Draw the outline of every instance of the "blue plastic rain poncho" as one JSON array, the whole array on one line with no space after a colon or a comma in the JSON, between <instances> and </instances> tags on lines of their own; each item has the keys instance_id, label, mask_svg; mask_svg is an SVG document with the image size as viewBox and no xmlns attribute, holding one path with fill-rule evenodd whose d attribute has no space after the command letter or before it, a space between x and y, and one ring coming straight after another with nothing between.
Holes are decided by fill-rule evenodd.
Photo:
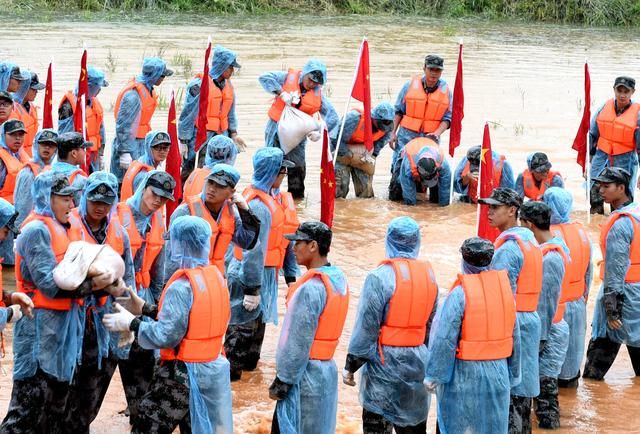
<instances>
[{"instance_id":1,"label":"blue plastic rain poncho","mask_svg":"<svg viewBox=\"0 0 640 434\"><path fill-rule=\"evenodd\" d=\"M51 165L51 171L55 173L57 172L62 173L68 177L75 173L76 173L75 177L72 183L73 186L77 188L77 190L74 194L74 202L76 205L80 203L80 200L87 181L87 178L84 173L77 165L73 165L58 159L58 160Z\"/></svg>"},{"instance_id":2,"label":"blue plastic rain poncho","mask_svg":"<svg viewBox=\"0 0 640 434\"><path fill-rule=\"evenodd\" d=\"M282 89L288 73L284 71L266 72L259 77L259 81L265 91L274 94ZM337 113L328 98L323 93L321 107L319 112L327 125L328 132L339 126L339 119ZM323 80L322 84L326 84L327 80L326 66L322 61L315 59L311 59L306 63L301 72L300 77L300 91L302 96L307 92L302 85L302 81L305 75L314 71L318 71L322 73ZM274 147L279 147L277 122L269 119L265 128L265 146ZM292 161L297 167L301 167L305 166L305 139L295 148L287 154L287 159ZM318 85L312 92L321 93L322 86Z\"/></svg>"},{"instance_id":3,"label":"blue plastic rain poncho","mask_svg":"<svg viewBox=\"0 0 640 434\"><path fill-rule=\"evenodd\" d=\"M417 186L412 173L410 160L411 156L405 154L401 159L399 171L397 175L402 191L402 196L405 204L410 205L416 205L417 201ZM439 174L436 182L434 186L428 186L428 189L437 185L438 193L438 203L441 207L449 205L450 201L451 171L448 161L445 158L441 163ZM425 145L418 153L414 160L415 165L422 158L426 156L433 157L433 151L431 147Z\"/></svg>"},{"instance_id":4,"label":"blue plastic rain poncho","mask_svg":"<svg viewBox=\"0 0 640 434\"><path fill-rule=\"evenodd\" d=\"M121 168L119 164L119 159L122 154L129 153L133 159L139 158L144 152L144 139L138 139L135 137L139 123L142 104L141 99L138 93L135 89L130 89L123 96L119 110L116 116L116 123L111 160L111 171L121 181L126 169ZM156 83L163 75L166 69L166 63L161 59L156 57L144 58L142 73L135 78L136 82L144 84L151 93Z\"/></svg>"},{"instance_id":5,"label":"blue plastic rain poncho","mask_svg":"<svg viewBox=\"0 0 640 434\"><path fill-rule=\"evenodd\" d=\"M634 234L633 226L630 217L622 216L613 224L606 238L606 250L603 254L606 261L605 266L603 282L596 300L592 324L592 340L599 338L606 337L615 342L634 347L640 347L640 283L629 283L624 281L629 265L629 259L631 248L631 241L639 234ZM623 301L621 321L623 325L621 329L615 330L608 327L606 314L603 299L605 292L623 295ZM637 203L632 203L613 212L629 211L637 207Z\"/></svg>"},{"instance_id":6,"label":"blue plastic rain poncho","mask_svg":"<svg viewBox=\"0 0 640 434\"><path fill-rule=\"evenodd\" d=\"M81 355L84 319L82 310L77 303L72 302L69 311L38 308L34 309L34 319L24 317L15 324L13 345L14 357L14 380L21 380L33 376L38 368L60 381L71 381L77 361ZM45 224L36 220L23 227L21 233L17 238L16 252L23 258L20 268L24 281L32 282L45 296L52 298L67 292L59 289L54 282L52 272L58 263L51 249L51 236ZM49 171L36 176L32 189L34 200L34 213L55 219L51 207L51 190L54 173Z\"/></svg>"},{"instance_id":7,"label":"blue plastic rain poncho","mask_svg":"<svg viewBox=\"0 0 640 434\"><path fill-rule=\"evenodd\" d=\"M520 328L521 344L521 362L522 380L519 385L512 387L511 395L522 397L536 397L539 393L539 366L538 357L540 337L540 319L537 312L517 312L517 320ZM530 241L537 244L533 234L530 230L522 227L513 227L501 233L499 237L506 240L500 248L496 249L490 268L496 270L507 270L514 295L516 291L516 283L524 262L524 255L517 244L516 237L520 237L524 241Z\"/></svg>"},{"instance_id":8,"label":"blue plastic rain poncho","mask_svg":"<svg viewBox=\"0 0 640 434\"><path fill-rule=\"evenodd\" d=\"M15 214L15 209L13 205L4 199L0 198L0 229L6 226L7 224ZM8 308L3 308L3 306L0 310L0 333L5 327L7 322ZM9 232L7 236L13 239L13 233ZM2 297L2 291L0 291L0 297ZM0 278L2 277L0 272Z\"/></svg>"},{"instance_id":9,"label":"blue plastic rain poncho","mask_svg":"<svg viewBox=\"0 0 640 434\"><path fill-rule=\"evenodd\" d=\"M515 184L515 190L521 197L525 197L524 188L523 175L522 173L518 175ZM559 187L564 188L564 182L560 174L556 174L552 179L551 186L554 187ZM527 166L530 171L531 169L531 162L533 155L537 153L530 153L527 157Z\"/></svg>"},{"instance_id":10,"label":"blue plastic rain poncho","mask_svg":"<svg viewBox=\"0 0 640 434\"><path fill-rule=\"evenodd\" d=\"M30 88L31 82L32 73L28 70L21 71L24 75L29 77L28 79L20 81L18 89L12 95L15 102L19 104L24 104L26 96Z\"/></svg>"},{"instance_id":11,"label":"blue plastic rain poncho","mask_svg":"<svg viewBox=\"0 0 640 434\"><path fill-rule=\"evenodd\" d=\"M278 278L275 267L264 267L265 259L272 219L269 209L260 199L256 198L249 202L249 207L260 222L258 242L252 250L243 250L243 260L232 258L227 269L227 275L231 298L231 309L232 313L230 323L232 325L245 323L256 319L261 313L263 322L277 324L278 319L277 310L277 294ZM279 193L271 188L278 175L283 159L283 152L277 148L261 148L256 151L253 158L254 171L252 181L252 187L275 196ZM243 306L244 291L249 288L260 288L259 293L261 297L259 308L248 312ZM285 255L283 270L285 277L298 275L298 267L290 244Z\"/></svg>"},{"instance_id":12,"label":"blue plastic rain poncho","mask_svg":"<svg viewBox=\"0 0 640 434\"><path fill-rule=\"evenodd\" d=\"M153 141L158 134L165 134L164 132L158 131L151 131L145 136L144 143L144 153L137 159L142 163L149 166L156 168L157 166L153 157L151 143L152 145ZM147 170L144 168L138 172L133 181L133 191L136 191L140 185L146 178Z\"/></svg>"},{"instance_id":13,"label":"blue plastic rain poncho","mask_svg":"<svg viewBox=\"0 0 640 434\"><path fill-rule=\"evenodd\" d=\"M392 265L381 265L369 273L362 289L354 327L348 349L347 369L351 371L356 370L349 367L349 359L353 356L364 361L360 383L360 401L364 409L384 417L386 421L399 426L414 426L426 420L430 403L430 397L423 385L427 355L427 345L412 347L378 346L380 329L386 320L389 303L396 290L396 277ZM417 259L420 247L420 229L416 222L408 217L400 217L393 220L388 227L385 242L387 258L400 258ZM427 327L427 337L429 332L429 325L436 311L435 305ZM435 282L435 277L431 274L430 279ZM384 357L384 364L381 359L381 351Z\"/></svg>"},{"instance_id":14,"label":"blue plastic rain poncho","mask_svg":"<svg viewBox=\"0 0 640 434\"><path fill-rule=\"evenodd\" d=\"M232 402L229 371L229 361L221 354L215 361L201 363L179 362L167 362L186 365L189 379L189 403L192 433L197 434L220 433L233 433L232 410ZM157 321L141 323L138 332L138 342L143 349L161 349L177 347L185 336L188 328L190 311L193 303L193 289L187 277L180 277L165 289L163 302ZM185 216L175 220L171 226L170 235L172 258L184 269L207 265L211 232L209 225L203 220L197 217ZM156 377L154 381L162 381L160 377Z\"/></svg>"},{"instance_id":15,"label":"blue plastic rain poncho","mask_svg":"<svg viewBox=\"0 0 640 434\"><path fill-rule=\"evenodd\" d=\"M469 202L468 193L469 195L469 186L462 185L462 173L469 162L466 155L465 155L457 165L454 174L454 184L453 182L454 192L462 196L461 200L464 202ZM514 189L514 175L513 170L509 162L505 160L503 163L502 174L499 185L493 188L502 187ZM500 162L501 155L493 150L492 152L492 159L495 171Z\"/></svg>"},{"instance_id":16,"label":"blue plastic rain poncho","mask_svg":"<svg viewBox=\"0 0 640 434\"><path fill-rule=\"evenodd\" d=\"M426 368L426 381L437 383L438 424L441 433L507 433L510 396L510 389L521 381L521 341L517 320L513 332L513 352L509 358L496 360L474 361L456 359L456 353L465 307L465 294L461 285L456 285L441 303L431 329L429 340L429 356ZM475 266L463 260L462 269L464 274L475 274L485 271L488 267Z\"/></svg>"},{"instance_id":17,"label":"blue plastic rain poncho","mask_svg":"<svg viewBox=\"0 0 640 434\"><path fill-rule=\"evenodd\" d=\"M310 360L309 355L318 325L319 318L326 305L327 295L325 287L320 278L315 277L300 286L289 301L276 353L276 377L283 382L292 385L285 399L277 402L276 409L280 433L286 434L309 433L330 434L335 433L338 397L337 368L334 360ZM330 264L316 269L329 277L335 293L345 295L348 290L346 277L340 269Z\"/></svg>"},{"instance_id":18,"label":"blue plastic rain poncho","mask_svg":"<svg viewBox=\"0 0 640 434\"><path fill-rule=\"evenodd\" d=\"M145 179L136 190L134 195L125 202L130 209L136 225L138 232L143 239L141 246L133 259L134 268L137 273L142 266L143 253L146 247L146 234L150 231L153 213L148 215L144 215L141 210L142 197L145 189L146 180L150 176L158 171L147 172ZM155 260L150 272L151 276L150 288L145 288L138 284L138 294L147 302L151 304L157 304L165 282L165 257L166 243Z\"/></svg>"},{"instance_id":19,"label":"blue plastic rain poncho","mask_svg":"<svg viewBox=\"0 0 640 434\"><path fill-rule=\"evenodd\" d=\"M428 132L418 133L405 128L401 126L398 128L397 135L397 141L393 156L391 168L392 166L392 169L396 161L400 158L402 150L406 144L415 138L427 136ZM406 105L405 98L410 86L411 81L407 81L403 86L398 95L395 105L395 114L404 116L406 113ZM452 108L451 104L453 100L452 93L447 84L442 78L437 83L436 88L444 92L448 92L450 104L448 109L444 114L441 121L451 122ZM423 76L422 80L425 84L425 79Z\"/></svg>"},{"instance_id":20,"label":"blue plastic rain poncho","mask_svg":"<svg viewBox=\"0 0 640 434\"><path fill-rule=\"evenodd\" d=\"M204 165L210 169L215 165L221 163L233 166L235 163L237 157L238 151L234 142L228 137L221 135L217 135L210 138L207 143L205 162Z\"/></svg>"},{"instance_id":21,"label":"blue plastic rain poncho","mask_svg":"<svg viewBox=\"0 0 640 434\"><path fill-rule=\"evenodd\" d=\"M584 279L584 294L580 299L566 303L564 317L569 329L569 340L565 360L558 378L562 380L571 380L579 376L584 353L587 319L586 302L591 284L593 273L593 264L590 259ZM544 192L543 200L551 209L551 225L557 225L569 223L573 200L571 193L563 188L551 187ZM591 258L591 249L587 255Z\"/></svg>"},{"instance_id":22,"label":"blue plastic rain poncho","mask_svg":"<svg viewBox=\"0 0 640 434\"><path fill-rule=\"evenodd\" d=\"M355 131L358 124L362 116L360 112L356 110L351 110L346 115L345 124L338 151L338 156L343 156L347 154L349 150L348 142ZM388 102L383 102L374 108L371 113L372 119L389 120L393 120L393 107ZM392 125L390 125L384 135L379 139L375 141L372 153L374 157L378 156L380 152L390 139ZM340 128L335 128L331 133L332 147L332 151L335 150ZM388 119L390 113L392 119Z\"/></svg>"},{"instance_id":23,"label":"blue plastic rain poncho","mask_svg":"<svg viewBox=\"0 0 640 434\"><path fill-rule=\"evenodd\" d=\"M9 85L10 79L13 69L17 67L17 65L13 63L9 62L0 62L0 91L7 91Z\"/></svg>"}]
</instances>

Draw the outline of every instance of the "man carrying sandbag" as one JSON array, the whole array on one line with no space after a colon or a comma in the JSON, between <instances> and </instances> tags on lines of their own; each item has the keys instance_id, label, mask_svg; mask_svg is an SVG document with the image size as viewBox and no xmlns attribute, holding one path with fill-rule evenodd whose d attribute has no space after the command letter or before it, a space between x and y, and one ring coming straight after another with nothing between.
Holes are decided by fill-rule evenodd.
<instances>
[{"instance_id":1,"label":"man carrying sandbag","mask_svg":"<svg viewBox=\"0 0 640 434\"><path fill-rule=\"evenodd\" d=\"M286 71L266 72L259 77L259 82L266 91L277 96L274 100L268 113L269 119L265 128L265 146L282 148L286 155L286 159L291 161L296 165L288 170L288 190L295 199L304 198L304 181L306 173L305 150L306 137L303 136L302 140L294 147L288 151L284 147L278 132L280 121L286 106L294 107L303 112L312 116L319 112L327 125L329 132L337 126L339 120L336 111L326 96L322 95L322 87L327 81L326 65L321 61L316 59L310 59L301 70L290 69Z\"/></svg>"}]
</instances>

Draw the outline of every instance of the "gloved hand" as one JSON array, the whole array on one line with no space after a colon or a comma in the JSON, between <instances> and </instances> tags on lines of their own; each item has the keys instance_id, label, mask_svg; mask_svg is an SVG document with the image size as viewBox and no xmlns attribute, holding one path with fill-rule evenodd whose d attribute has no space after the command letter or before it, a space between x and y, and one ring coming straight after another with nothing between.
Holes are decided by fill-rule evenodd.
<instances>
[{"instance_id":1,"label":"gloved hand","mask_svg":"<svg viewBox=\"0 0 640 434\"><path fill-rule=\"evenodd\" d=\"M102 321L106 329L110 331L128 331L131 323L134 320L135 316L117 303L113 304L113 310L117 313L105 314Z\"/></svg>"},{"instance_id":2,"label":"gloved hand","mask_svg":"<svg viewBox=\"0 0 640 434\"><path fill-rule=\"evenodd\" d=\"M361 159L364 163L373 164L371 165L375 164L375 159L372 155L367 152L365 152Z\"/></svg>"},{"instance_id":3,"label":"gloved hand","mask_svg":"<svg viewBox=\"0 0 640 434\"><path fill-rule=\"evenodd\" d=\"M354 377L354 373L351 372L346 369L343 369L342 374L343 383L350 386L355 386L356 382Z\"/></svg>"},{"instance_id":4,"label":"gloved hand","mask_svg":"<svg viewBox=\"0 0 640 434\"><path fill-rule=\"evenodd\" d=\"M259 306L261 298L260 295L244 295L243 303L243 307L248 311L253 311Z\"/></svg>"},{"instance_id":5,"label":"gloved hand","mask_svg":"<svg viewBox=\"0 0 640 434\"><path fill-rule=\"evenodd\" d=\"M239 208L244 210L248 210L249 209L248 204L246 200L242 194L238 192L234 192L231 201Z\"/></svg>"},{"instance_id":6,"label":"gloved hand","mask_svg":"<svg viewBox=\"0 0 640 434\"><path fill-rule=\"evenodd\" d=\"M426 379L423 382L425 389L428 393L432 393L432 394L436 392L437 385L438 384L434 382Z\"/></svg>"},{"instance_id":7,"label":"gloved hand","mask_svg":"<svg viewBox=\"0 0 640 434\"><path fill-rule=\"evenodd\" d=\"M233 138L233 140L239 152L245 152L247 147L246 143L245 142L242 138L237 135Z\"/></svg>"},{"instance_id":8,"label":"gloved hand","mask_svg":"<svg viewBox=\"0 0 640 434\"><path fill-rule=\"evenodd\" d=\"M188 153L188 143L183 141L179 143L179 150L180 154L183 159L186 158L186 157Z\"/></svg>"},{"instance_id":9,"label":"gloved hand","mask_svg":"<svg viewBox=\"0 0 640 434\"><path fill-rule=\"evenodd\" d=\"M145 303L144 299L137 295L137 291L130 288L126 288L127 296L119 297L116 298L116 302L119 304L132 314L136 316L142 315L143 310Z\"/></svg>"},{"instance_id":10,"label":"gloved hand","mask_svg":"<svg viewBox=\"0 0 640 434\"><path fill-rule=\"evenodd\" d=\"M315 142L319 141L321 137L320 132L319 132L316 130L309 132L306 136L308 140Z\"/></svg>"},{"instance_id":11,"label":"gloved hand","mask_svg":"<svg viewBox=\"0 0 640 434\"><path fill-rule=\"evenodd\" d=\"M611 291L607 293L607 289L605 287L605 293L603 297L603 302L608 323L610 328L617 330L622 327L622 309L624 302L624 298L623 294Z\"/></svg>"},{"instance_id":12,"label":"gloved hand","mask_svg":"<svg viewBox=\"0 0 640 434\"><path fill-rule=\"evenodd\" d=\"M428 133L425 137L430 139L434 141L437 144L439 144L439 135L438 135L431 133L429 135Z\"/></svg>"},{"instance_id":13,"label":"gloved hand","mask_svg":"<svg viewBox=\"0 0 640 434\"><path fill-rule=\"evenodd\" d=\"M10 303L19 305L23 314L27 316L28 318L33 319L33 312L34 304L30 297L26 294L21 292L13 292L10 297Z\"/></svg>"},{"instance_id":14,"label":"gloved hand","mask_svg":"<svg viewBox=\"0 0 640 434\"><path fill-rule=\"evenodd\" d=\"M301 97L299 92L297 91L295 91L291 93L292 97L292 104L294 105L298 105L300 102Z\"/></svg>"},{"instance_id":15,"label":"gloved hand","mask_svg":"<svg viewBox=\"0 0 640 434\"><path fill-rule=\"evenodd\" d=\"M15 323L20 320L23 316L20 305L14 304L7 307L12 311L12 315L9 321L11 323Z\"/></svg>"},{"instance_id":16,"label":"gloved hand","mask_svg":"<svg viewBox=\"0 0 640 434\"><path fill-rule=\"evenodd\" d=\"M291 105L293 101L293 95L290 93L286 91L282 91L279 95L279 97L285 104L286 105Z\"/></svg>"},{"instance_id":17,"label":"gloved hand","mask_svg":"<svg viewBox=\"0 0 640 434\"><path fill-rule=\"evenodd\" d=\"M119 167L122 169L127 169L132 162L133 161L132 157L130 153L121 153L119 159Z\"/></svg>"}]
</instances>

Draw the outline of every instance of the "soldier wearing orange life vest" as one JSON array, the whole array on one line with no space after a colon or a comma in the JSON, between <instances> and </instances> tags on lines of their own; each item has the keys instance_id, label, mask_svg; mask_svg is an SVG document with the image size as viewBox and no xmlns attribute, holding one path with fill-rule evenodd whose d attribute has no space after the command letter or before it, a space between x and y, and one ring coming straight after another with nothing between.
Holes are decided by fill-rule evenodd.
<instances>
[{"instance_id":1,"label":"soldier wearing orange life vest","mask_svg":"<svg viewBox=\"0 0 640 434\"><path fill-rule=\"evenodd\" d=\"M356 197L365 198L373 197L372 179L375 169L375 160L388 141L390 136L394 114L393 105L383 101L371 110L371 121L373 146L371 150L367 150L364 143L365 135L365 120L361 109L353 110L347 113L344 122L344 128L341 141L338 145L337 161L335 162L336 182L336 197L345 199L349 191L350 178L353 178ZM338 139L339 129L332 131L332 152L334 151Z\"/></svg>"},{"instance_id":2,"label":"soldier wearing orange life vest","mask_svg":"<svg viewBox=\"0 0 640 434\"><path fill-rule=\"evenodd\" d=\"M635 79L621 75L615 79L613 87L614 91L614 97L606 102L597 110L592 118L589 133L591 167L590 172L591 180L591 212L604 214L603 202L598 192L599 188L597 183L593 181L606 167L619 167L628 171L631 175L629 187L632 197L636 186L638 165L638 152L640 152L640 105L631 99L635 91Z\"/></svg>"},{"instance_id":3,"label":"soldier wearing orange life vest","mask_svg":"<svg viewBox=\"0 0 640 434\"><path fill-rule=\"evenodd\" d=\"M455 170L454 175L454 192L461 195L460 201L468 203L477 203L479 168L481 160L481 146L474 146L469 149L465 157L460 161ZM492 153L492 160L494 167L493 177L494 187L499 187L514 188L514 177L512 168L506 157L494 151Z\"/></svg>"},{"instance_id":4,"label":"soldier wearing orange life vest","mask_svg":"<svg viewBox=\"0 0 640 434\"><path fill-rule=\"evenodd\" d=\"M236 95L231 79L236 69L242 68L237 61L236 53L217 44L214 49L209 70L209 88L207 112L207 142L216 135L222 135L232 139L236 148L236 153L244 151L247 147L244 141L237 133L238 128L236 112ZM182 172L183 184L195 167L195 145L199 112L200 90L202 82L202 73L198 74L187 84L186 99L180 115L178 126L178 135L184 160ZM206 142L201 144L198 167L202 167L205 160Z\"/></svg>"},{"instance_id":5,"label":"soldier wearing orange life vest","mask_svg":"<svg viewBox=\"0 0 640 434\"><path fill-rule=\"evenodd\" d=\"M147 173L157 168L160 164L166 160L170 149L171 139L167 133L159 131L152 131L146 134L144 146L145 150L144 154L136 160L134 160L127 170L122 181L120 200L125 201L131 197L145 178Z\"/></svg>"},{"instance_id":6,"label":"soldier wearing orange life vest","mask_svg":"<svg viewBox=\"0 0 640 434\"><path fill-rule=\"evenodd\" d=\"M339 123L339 118L333 106L326 95L322 91L322 87L327 83L327 73L325 63L317 59L310 59L301 70L289 69L288 71L268 72L261 75L259 81L265 91L275 96L268 113L269 119L265 128L265 147L280 147L278 132L278 126L285 104L294 107L312 116L319 114L325 121L328 131L332 131ZM286 154L286 158L294 163L288 174L288 191L296 200L304 197L305 188L306 166L305 155L306 137L302 142Z\"/></svg>"},{"instance_id":7,"label":"soldier wearing orange life vest","mask_svg":"<svg viewBox=\"0 0 640 434\"><path fill-rule=\"evenodd\" d=\"M106 168L103 160L104 148L106 141L104 125L104 111L100 102L97 97L102 88L109 86L103 71L95 66L90 65L87 69L88 87L88 97L86 101L85 115L86 123L86 136L88 141L92 142L92 147L87 150L91 158L90 172L98 171ZM61 134L67 132L75 131L74 126L74 113L76 108L77 98L77 89L71 91L70 89L61 99L58 109L58 132Z\"/></svg>"},{"instance_id":8,"label":"soldier wearing orange life vest","mask_svg":"<svg viewBox=\"0 0 640 434\"><path fill-rule=\"evenodd\" d=\"M0 125L8 120L13 110L13 99L10 93L5 91L0 91Z\"/></svg>"},{"instance_id":9,"label":"soldier wearing orange life vest","mask_svg":"<svg viewBox=\"0 0 640 434\"><path fill-rule=\"evenodd\" d=\"M538 427L545 429L556 429L560 427L560 407L558 397L558 378L564 362L569 340L569 326L563 318L568 293L571 289L567 272L570 262L569 249L562 239L551 232L551 208L543 202L529 201L520 208L520 217L521 225L531 230L539 244L543 253L543 271L542 288L537 309L540 318L541 326L539 365L540 385L540 394L535 399L535 411L538 418Z\"/></svg>"},{"instance_id":10,"label":"soldier wearing orange life vest","mask_svg":"<svg viewBox=\"0 0 640 434\"><path fill-rule=\"evenodd\" d=\"M160 85L166 77L173 75L174 71L168 68L162 59L156 57L144 58L141 74L131 79L119 94L114 107L114 114L116 119L115 134L112 147L111 166L111 173L115 174L121 183L125 172L132 162L144 154L144 140L146 136L152 129L151 120L156 108L158 96L154 88Z\"/></svg>"},{"instance_id":11,"label":"soldier wearing orange life vest","mask_svg":"<svg viewBox=\"0 0 640 434\"><path fill-rule=\"evenodd\" d=\"M160 364L149 388L139 405L139 417L133 421L132 432L148 432L171 433L179 426L182 432L206 433L233 433L231 389L229 375L229 364L223 352L222 342L230 316L229 292L223 277L216 267L208 264L209 242L212 234L209 226L201 217L183 216L174 221L170 229L171 250L180 267L173 275L164 288L158 305L146 302L132 291L124 306L115 305L113 314L106 314L103 322L108 329L114 331L133 331L141 347L150 350L160 350ZM152 321L143 321L133 315L143 315Z\"/></svg>"},{"instance_id":12,"label":"soldier wearing orange life vest","mask_svg":"<svg viewBox=\"0 0 640 434\"><path fill-rule=\"evenodd\" d=\"M387 229L385 241L386 259L367 276L362 290L355 323L348 349L348 353L343 374L343 382L348 385L355 386L354 373L363 367L360 394L363 410L363 431L368 434L390 432L393 426L398 432L415 433L425 433L427 416L430 404L430 397L423 384L430 329L437 305L438 289L433 270L429 262L418 259L421 240L420 229L416 221L408 217L400 217L392 220Z\"/></svg>"},{"instance_id":13,"label":"soldier wearing orange life vest","mask_svg":"<svg viewBox=\"0 0 640 434\"><path fill-rule=\"evenodd\" d=\"M488 270L495 250L488 240L474 237L464 241L460 250L462 254L462 270L447 296L439 307L430 336L428 361L426 367L425 385L432 390L437 386L438 414L438 425L440 433L508 433L508 420L510 387L519 383L521 374L521 343L514 302L507 271Z\"/></svg>"},{"instance_id":14,"label":"soldier wearing orange life vest","mask_svg":"<svg viewBox=\"0 0 640 434\"><path fill-rule=\"evenodd\" d=\"M24 72L30 75L30 80L21 82L20 88L14 95L14 106L10 118L19 119L24 123L26 130L25 140L21 152L24 152L29 159L32 155L32 148L34 138L39 128L39 123L37 109L34 103L38 91L44 89L45 85L39 81L37 74L27 71Z\"/></svg>"},{"instance_id":15,"label":"soldier wearing orange life vest","mask_svg":"<svg viewBox=\"0 0 640 434\"><path fill-rule=\"evenodd\" d=\"M217 135L208 140L206 147L206 153L204 166L196 169L191 173L183 184L183 197L186 198L190 196L199 195L204 187L206 178L211 172L212 167L220 163L226 164L234 166L238 151L232 139L222 135Z\"/></svg>"},{"instance_id":16,"label":"soldier wearing orange life vest","mask_svg":"<svg viewBox=\"0 0 640 434\"><path fill-rule=\"evenodd\" d=\"M51 165L52 172L61 173L67 176L70 182L76 189L76 193L74 197L75 204L78 205L88 176L80 167L86 162L86 151L92 146L91 142L85 141L81 133L73 132L68 132L59 135L57 139L58 146L57 161Z\"/></svg>"},{"instance_id":17,"label":"soldier wearing orange life vest","mask_svg":"<svg viewBox=\"0 0 640 434\"><path fill-rule=\"evenodd\" d=\"M349 290L345 274L339 268L330 264L328 260L332 236L332 232L326 224L318 221L309 221L301 224L295 234L286 235L287 239L294 243L293 249L297 262L308 270L294 285L290 286L286 299L287 308L276 354L276 376L269 389L269 398L277 400L272 426L272 433L331 434L335 432L336 424L338 386L337 381L337 368L333 357L342 333L347 314L349 301Z\"/></svg>"},{"instance_id":18,"label":"soldier wearing orange life vest","mask_svg":"<svg viewBox=\"0 0 640 434\"><path fill-rule=\"evenodd\" d=\"M526 197L532 200L537 201L541 200L544 193L549 187L564 187L562 176L559 172L550 170L552 165L545 153L537 152L527 156L527 169L517 177L515 185L515 190L519 193L522 198Z\"/></svg>"},{"instance_id":19,"label":"soldier wearing orange life vest","mask_svg":"<svg viewBox=\"0 0 640 434\"><path fill-rule=\"evenodd\" d=\"M509 276L510 285L515 296L517 316L520 330L522 347L522 381L511 388L511 401L509 417L509 429L513 432L530 432L532 398L539 394L539 368L540 320L537 310L539 297L542 286L542 253L533 233L526 228L517 226L518 213L523 199L512 189L498 187L489 198L479 198L479 203L489 205L488 219L491 226L498 228L501 232L494 244L496 249L491 265L491 270L506 270Z\"/></svg>"}]
</instances>

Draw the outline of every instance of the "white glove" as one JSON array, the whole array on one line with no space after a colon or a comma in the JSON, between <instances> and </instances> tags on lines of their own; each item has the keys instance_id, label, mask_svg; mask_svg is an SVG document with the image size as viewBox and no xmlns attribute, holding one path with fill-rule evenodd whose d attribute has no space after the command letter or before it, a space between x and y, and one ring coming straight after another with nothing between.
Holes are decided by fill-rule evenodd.
<instances>
[{"instance_id":1,"label":"white glove","mask_svg":"<svg viewBox=\"0 0 640 434\"><path fill-rule=\"evenodd\" d=\"M375 164L375 157L374 157L370 154L367 151L362 157L361 159L364 163Z\"/></svg>"},{"instance_id":2,"label":"white glove","mask_svg":"<svg viewBox=\"0 0 640 434\"><path fill-rule=\"evenodd\" d=\"M246 200L242 194L238 192L234 192L231 201L239 208L244 210L248 210L249 209L248 204Z\"/></svg>"},{"instance_id":3,"label":"white glove","mask_svg":"<svg viewBox=\"0 0 640 434\"><path fill-rule=\"evenodd\" d=\"M354 376L354 373L349 372L347 369L343 369L342 373L343 383L350 386L355 386L356 384Z\"/></svg>"},{"instance_id":4,"label":"white glove","mask_svg":"<svg viewBox=\"0 0 640 434\"><path fill-rule=\"evenodd\" d=\"M125 169L127 169L132 162L133 161L132 157L130 153L122 153L119 158L119 164L120 168Z\"/></svg>"},{"instance_id":5,"label":"white glove","mask_svg":"<svg viewBox=\"0 0 640 434\"><path fill-rule=\"evenodd\" d=\"M292 99L292 104L296 105L300 103L300 95L298 91L295 91L291 93Z\"/></svg>"},{"instance_id":6,"label":"white glove","mask_svg":"<svg viewBox=\"0 0 640 434\"><path fill-rule=\"evenodd\" d=\"M117 313L106 314L102 321L104 325L107 330L112 331L128 331L131 323L135 317L134 315L118 304L116 302L113 306L113 310Z\"/></svg>"},{"instance_id":7,"label":"white glove","mask_svg":"<svg viewBox=\"0 0 640 434\"><path fill-rule=\"evenodd\" d=\"M437 385L438 384L434 382L426 379L423 382L423 384L427 392L432 394L436 392Z\"/></svg>"},{"instance_id":8,"label":"white glove","mask_svg":"<svg viewBox=\"0 0 640 434\"><path fill-rule=\"evenodd\" d=\"M261 297L259 296L261 295L252 296L254 295L245 295L243 301L243 307L248 311L253 311L259 306Z\"/></svg>"},{"instance_id":9,"label":"white glove","mask_svg":"<svg viewBox=\"0 0 640 434\"><path fill-rule=\"evenodd\" d=\"M321 137L320 133L316 130L309 132L306 137L307 137L308 140L315 142L319 141Z\"/></svg>"},{"instance_id":10,"label":"white glove","mask_svg":"<svg viewBox=\"0 0 640 434\"><path fill-rule=\"evenodd\" d=\"M291 105L293 101L293 97L294 98L292 94L286 91L282 91L279 95L279 97L285 104L286 105Z\"/></svg>"},{"instance_id":11,"label":"white glove","mask_svg":"<svg viewBox=\"0 0 640 434\"><path fill-rule=\"evenodd\" d=\"M11 323L15 323L20 320L23 316L20 305L15 304L7 307L13 311L12 316L9 322Z\"/></svg>"},{"instance_id":12,"label":"white glove","mask_svg":"<svg viewBox=\"0 0 640 434\"><path fill-rule=\"evenodd\" d=\"M117 297L116 302L122 306L132 314L137 316L142 315L142 312L145 302L137 293L136 291L131 288L126 288L127 296Z\"/></svg>"},{"instance_id":13,"label":"white glove","mask_svg":"<svg viewBox=\"0 0 640 434\"><path fill-rule=\"evenodd\" d=\"M186 158L186 157L188 153L188 147L187 143L183 142L180 142L179 145L179 150L180 154L183 159Z\"/></svg>"}]
</instances>

